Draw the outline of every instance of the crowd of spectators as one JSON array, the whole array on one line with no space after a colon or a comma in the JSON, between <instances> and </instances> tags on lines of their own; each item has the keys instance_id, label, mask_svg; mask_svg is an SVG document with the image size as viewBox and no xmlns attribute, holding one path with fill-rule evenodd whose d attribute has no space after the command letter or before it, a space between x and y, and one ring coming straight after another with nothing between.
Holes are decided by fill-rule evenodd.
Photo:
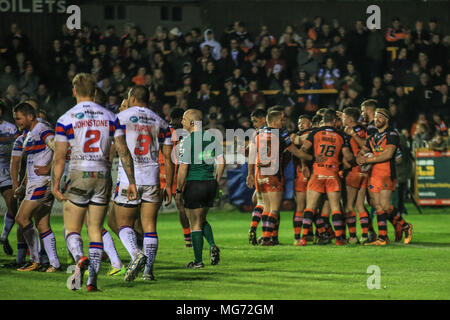
<instances>
[{"instance_id":1,"label":"crowd of spectators","mask_svg":"<svg viewBox=\"0 0 450 320\"><path fill-rule=\"evenodd\" d=\"M37 99L44 113L53 122L74 104L70 83L77 72L92 73L107 96L106 107L116 112L131 85L146 85L151 91L149 106L168 120L172 107L199 108L204 112L206 125L222 130L250 126L250 115L253 110L278 105L284 108L288 118L287 130L296 131L296 117L303 113L313 113L320 107L330 107L340 110L349 106L359 106L364 99L373 98L378 100L380 106L389 108L393 116L393 125L404 133L413 148L428 147L437 149L450 148L446 123L449 119L450 101L448 94L450 83L450 35L442 34L439 22L435 20L419 21L410 26L404 26L399 18L395 18L386 30L367 30L364 21L358 19L350 30L343 27L337 20L327 21L318 16L313 19L304 18L299 25L287 25L282 34L274 35L266 25L262 25L258 34L249 34L244 22L237 21L220 32L207 28L195 28L183 32L177 27L169 28L159 27L152 33L128 24L123 35L117 35L113 25L101 30L95 26L84 25L81 30L71 31L64 25L58 38L51 42L47 56L36 59L29 40L17 24L13 24L6 40L7 50L0 56L0 102L6 105L4 119L12 121L11 108L22 99L33 97ZM297 94L296 89L336 89L335 94ZM273 90L268 94L263 94L261 90Z\"/></svg>"}]
</instances>

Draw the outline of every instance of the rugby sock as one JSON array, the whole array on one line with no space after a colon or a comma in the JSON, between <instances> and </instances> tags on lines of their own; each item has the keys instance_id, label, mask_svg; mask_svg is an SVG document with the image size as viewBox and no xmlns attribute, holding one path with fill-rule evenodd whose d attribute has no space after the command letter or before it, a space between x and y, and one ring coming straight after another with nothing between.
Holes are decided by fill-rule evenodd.
<instances>
[{"instance_id":1,"label":"rugby sock","mask_svg":"<svg viewBox=\"0 0 450 320\"><path fill-rule=\"evenodd\" d=\"M42 239L40 237L39 239L38 246L39 250L40 262L42 264L49 264L50 262L49 258L45 249L44 243ZM36 233L38 234L37 230Z\"/></svg>"},{"instance_id":2,"label":"rugby sock","mask_svg":"<svg viewBox=\"0 0 450 320\"><path fill-rule=\"evenodd\" d=\"M215 245L213 233L212 228L208 222L206 221L205 221L202 228L203 235L207 241L210 247L210 248Z\"/></svg>"},{"instance_id":3,"label":"rugby sock","mask_svg":"<svg viewBox=\"0 0 450 320\"><path fill-rule=\"evenodd\" d=\"M397 211L393 205L390 205L390 206L386 213L387 220L389 220L394 227L395 228L397 223L397 219L396 215Z\"/></svg>"},{"instance_id":4,"label":"rugby sock","mask_svg":"<svg viewBox=\"0 0 450 320\"><path fill-rule=\"evenodd\" d=\"M253 209L252 216L250 231L256 232L256 230L260 221L261 221L263 211L263 207L258 205Z\"/></svg>"},{"instance_id":5,"label":"rugby sock","mask_svg":"<svg viewBox=\"0 0 450 320\"><path fill-rule=\"evenodd\" d=\"M10 232L15 222L15 218L10 216L9 217L8 211L5 215L4 220L4 225L0 239L1 240L3 241L7 239Z\"/></svg>"},{"instance_id":6,"label":"rugby sock","mask_svg":"<svg viewBox=\"0 0 450 320\"><path fill-rule=\"evenodd\" d=\"M40 238L43 243L43 245L47 254L50 264L55 268L60 268L60 263L58 258L56 244L56 240L54 235L51 229L49 229L49 230L40 234Z\"/></svg>"},{"instance_id":7,"label":"rugby sock","mask_svg":"<svg viewBox=\"0 0 450 320\"><path fill-rule=\"evenodd\" d=\"M17 245L17 249L16 262L18 265L22 265L25 263L26 259L26 253L27 247L26 243L20 242L18 242Z\"/></svg>"},{"instance_id":8,"label":"rugby sock","mask_svg":"<svg viewBox=\"0 0 450 320\"><path fill-rule=\"evenodd\" d=\"M145 268L144 273L149 273L153 268L157 252L158 246L158 237L156 232L152 232L150 233L144 233L144 253L147 258L146 264Z\"/></svg>"},{"instance_id":9,"label":"rugby sock","mask_svg":"<svg viewBox=\"0 0 450 320\"><path fill-rule=\"evenodd\" d=\"M376 212L377 216L377 220L379 237L382 240L386 241L387 239L387 224L386 219L387 221L387 215L385 211L378 211Z\"/></svg>"},{"instance_id":10,"label":"rugby sock","mask_svg":"<svg viewBox=\"0 0 450 320\"><path fill-rule=\"evenodd\" d=\"M272 233L272 237L274 240L278 240L278 234L280 222L280 212L278 211L274 211L272 215L273 215L274 219L275 217L274 225Z\"/></svg>"},{"instance_id":11,"label":"rugby sock","mask_svg":"<svg viewBox=\"0 0 450 320\"><path fill-rule=\"evenodd\" d=\"M137 245L137 240L135 231L129 226L122 226L119 230L118 234L121 241L130 255L133 261L135 259L140 250L139 249Z\"/></svg>"},{"instance_id":12,"label":"rugby sock","mask_svg":"<svg viewBox=\"0 0 450 320\"><path fill-rule=\"evenodd\" d=\"M305 209L303 213L303 218L302 225L303 223L302 237L305 238L312 230L313 212L311 209Z\"/></svg>"},{"instance_id":13,"label":"rugby sock","mask_svg":"<svg viewBox=\"0 0 450 320\"><path fill-rule=\"evenodd\" d=\"M274 233L275 226L277 222L277 217L274 213L270 212L268 218L268 223L267 230L268 228L269 241L272 236L273 236L273 231Z\"/></svg>"},{"instance_id":14,"label":"rugby sock","mask_svg":"<svg viewBox=\"0 0 450 320\"><path fill-rule=\"evenodd\" d=\"M40 263L39 250L38 245L38 241L36 236L36 232L33 226L33 225L32 221L30 224L23 228L23 235L28 247L30 251L30 258L33 262Z\"/></svg>"},{"instance_id":15,"label":"rugby sock","mask_svg":"<svg viewBox=\"0 0 450 320\"><path fill-rule=\"evenodd\" d=\"M269 213L267 212L263 212L262 215L262 241L269 241L271 236L271 232L269 229Z\"/></svg>"},{"instance_id":16,"label":"rugby sock","mask_svg":"<svg viewBox=\"0 0 450 320\"><path fill-rule=\"evenodd\" d=\"M295 211L294 214L293 219L294 235L294 239L299 241L301 232L303 216L302 212L298 211Z\"/></svg>"},{"instance_id":17,"label":"rugby sock","mask_svg":"<svg viewBox=\"0 0 450 320\"><path fill-rule=\"evenodd\" d=\"M357 237L356 230L356 215L355 211L352 210L346 213L346 222L349 232L351 238L355 238Z\"/></svg>"},{"instance_id":18,"label":"rugby sock","mask_svg":"<svg viewBox=\"0 0 450 320\"><path fill-rule=\"evenodd\" d=\"M314 222L316 226L316 231L317 231L319 235L321 235L327 231L325 222L326 220L324 219L328 219L328 217L324 217L320 215L317 215L317 217L315 217L315 221Z\"/></svg>"},{"instance_id":19,"label":"rugby sock","mask_svg":"<svg viewBox=\"0 0 450 320\"><path fill-rule=\"evenodd\" d=\"M80 258L84 256L83 251L83 244L82 239L79 233L73 232L66 235L66 245L69 251L77 264Z\"/></svg>"},{"instance_id":20,"label":"rugby sock","mask_svg":"<svg viewBox=\"0 0 450 320\"><path fill-rule=\"evenodd\" d=\"M192 230L191 232L191 236L194 253L195 263L199 263L202 262L203 239L203 232L200 230Z\"/></svg>"},{"instance_id":21,"label":"rugby sock","mask_svg":"<svg viewBox=\"0 0 450 320\"><path fill-rule=\"evenodd\" d=\"M343 217L341 211L337 210L339 211L333 211L332 214L332 221L335 232L336 238L341 238L344 236L345 230L345 222Z\"/></svg>"},{"instance_id":22,"label":"rugby sock","mask_svg":"<svg viewBox=\"0 0 450 320\"><path fill-rule=\"evenodd\" d=\"M87 285L96 285L97 281L97 276L100 270L101 263L102 259L103 247L103 243L101 242L90 242L89 247L89 277L87 283Z\"/></svg>"},{"instance_id":23,"label":"rugby sock","mask_svg":"<svg viewBox=\"0 0 450 320\"><path fill-rule=\"evenodd\" d=\"M184 238L185 242L191 242L191 232L190 228L183 228Z\"/></svg>"},{"instance_id":24,"label":"rugby sock","mask_svg":"<svg viewBox=\"0 0 450 320\"><path fill-rule=\"evenodd\" d=\"M365 211L361 212L358 213L358 214L361 227L362 237L368 238L369 221L369 217L367 212Z\"/></svg>"},{"instance_id":25,"label":"rugby sock","mask_svg":"<svg viewBox=\"0 0 450 320\"><path fill-rule=\"evenodd\" d=\"M124 266L123 265L117 251L115 247L114 241L112 237L108 231L104 228L102 231L102 239L104 246L104 250L108 256L111 262L112 267L116 269L120 269Z\"/></svg>"}]
</instances>

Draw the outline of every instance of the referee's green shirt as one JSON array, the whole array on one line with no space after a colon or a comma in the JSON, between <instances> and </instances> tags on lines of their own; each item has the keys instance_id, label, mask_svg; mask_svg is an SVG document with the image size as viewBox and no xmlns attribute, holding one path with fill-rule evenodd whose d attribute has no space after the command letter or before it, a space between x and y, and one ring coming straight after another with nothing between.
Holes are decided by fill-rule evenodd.
<instances>
[{"instance_id":1,"label":"referee's green shirt","mask_svg":"<svg viewBox=\"0 0 450 320\"><path fill-rule=\"evenodd\" d=\"M186 181L199 180L203 181L214 180L214 160L223 153L222 148L222 141L216 141L216 137L202 130L193 132L187 137L180 142L180 163L189 164L188 172Z\"/></svg>"}]
</instances>

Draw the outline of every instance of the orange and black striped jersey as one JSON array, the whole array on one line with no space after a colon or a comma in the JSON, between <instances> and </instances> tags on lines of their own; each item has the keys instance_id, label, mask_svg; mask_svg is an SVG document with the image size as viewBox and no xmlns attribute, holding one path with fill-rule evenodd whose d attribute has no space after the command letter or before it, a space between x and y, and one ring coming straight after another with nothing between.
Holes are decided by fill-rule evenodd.
<instances>
[{"instance_id":1,"label":"orange and black striped jersey","mask_svg":"<svg viewBox=\"0 0 450 320\"><path fill-rule=\"evenodd\" d=\"M328 126L323 126L312 131L305 142L311 144L313 148L313 155L315 159L319 156L325 157L326 161L320 162L314 161L313 166L313 174L330 175L337 175L340 168L342 149L346 147L349 148L348 140L339 132L335 128Z\"/></svg>"},{"instance_id":2,"label":"orange and black striped jersey","mask_svg":"<svg viewBox=\"0 0 450 320\"><path fill-rule=\"evenodd\" d=\"M295 169L296 174L301 171L302 164L300 159L296 157L294 157L292 158ZM305 129L307 130L299 131L295 134L300 137L307 137L311 131L313 129Z\"/></svg>"},{"instance_id":3,"label":"orange and black striped jersey","mask_svg":"<svg viewBox=\"0 0 450 320\"><path fill-rule=\"evenodd\" d=\"M385 151L388 145L393 145L397 149L399 145L399 138L398 134L393 128L388 128L381 133L378 132L370 136L369 137L366 142L366 147L376 156L380 155L381 153ZM382 177L389 176L394 180L396 176L395 167L395 151L392 158L384 162L378 163L373 164L371 172L371 176L377 176Z\"/></svg>"},{"instance_id":4,"label":"orange and black striped jersey","mask_svg":"<svg viewBox=\"0 0 450 320\"><path fill-rule=\"evenodd\" d=\"M263 127L257 134L255 138L256 148L256 165L260 167L269 167L278 169L272 175L281 175L283 170L279 170L281 166L281 161L283 153L288 147L292 145L292 142L290 138L289 133L286 129L276 129L268 127ZM276 130L278 130L278 134L276 134Z\"/></svg>"},{"instance_id":5,"label":"orange and black striped jersey","mask_svg":"<svg viewBox=\"0 0 450 320\"><path fill-rule=\"evenodd\" d=\"M355 157L356 157L360 149L361 149L359 145L353 137L349 136L348 135L349 144L352 152ZM359 137L363 139L367 139L367 133L365 129L362 125L357 125L352 128ZM352 167L351 172L356 173L360 173L360 166L356 165L357 166Z\"/></svg>"}]
</instances>

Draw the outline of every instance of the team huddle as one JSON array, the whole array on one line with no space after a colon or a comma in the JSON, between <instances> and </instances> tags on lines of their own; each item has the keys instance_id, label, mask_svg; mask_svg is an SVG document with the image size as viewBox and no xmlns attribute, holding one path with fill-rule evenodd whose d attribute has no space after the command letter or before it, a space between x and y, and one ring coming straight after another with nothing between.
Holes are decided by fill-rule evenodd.
<instances>
[{"instance_id":1,"label":"team huddle","mask_svg":"<svg viewBox=\"0 0 450 320\"><path fill-rule=\"evenodd\" d=\"M61 271L55 237L50 226L50 215L54 200L63 201L64 233L68 253L77 266L71 278L70 289L77 290L82 287L84 274L88 272L87 291L97 291L97 278L104 252L112 262L109 275L124 275L125 281L133 281L143 269L143 280L154 280L153 267L158 247L158 236L156 228L157 215L163 200L169 205L175 195L185 238L185 247L192 247L194 242L195 261L188 263L189 268L203 267L201 252L204 236L210 246L211 264L217 264L220 259L219 250L215 244L211 227L206 220L206 213L212 205L211 199L203 201L188 196L190 180L196 180L192 172L210 174L204 180L218 181L223 173L224 161L214 177L214 166L203 166L200 171L181 163L176 165L171 157L173 148L180 138L175 137L175 129L182 126L190 133L194 133L193 123L203 116L195 110L173 110L171 126L148 107L149 91L143 86L133 86L121 107L121 112L117 115L102 107L104 101L93 77L87 74L80 73L73 79L73 93L78 103L58 119L55 129L39 116L37 103L32 100L20 103L14 109L14 118L20 133L13 124L2 121L0 127L2 137L0 147L2 180L0 190L8 207L1 239L4 252L12 256L13 252L7 237L17 221L17 252L16 261L10 265L21 272L37 271L54 272ZM128 267L124 267L115 247L113 239L103 225L108 210L108 226L120 239L131 258ZM117 184L113 191L111 169L115 153L119 156ZM83 224L87 227L89 239L89 253L85 256L81 234ZM210 198L214 199L217 185L213 185L213 193ZM30 257L29 262L25 262L28 249ZM180 173L177 179L176 170L179 165Z\"/></svg>"},{"instance_id":2,"label":"team huddle","mask_svg":"<svg viewBox=\"0 0 450 320\"><path fill-rule=\"evenodd\" d=\"M252 113L252 120L257 132L250 144L247 183L248 187L255 187L254 206L249 233L249 241L252 245L271 246L279 244L278 235L280 220L280 211L285 187L283 169L292 157L295 168L294 186L296 207L293 217L294 245L305 246L309 242L325 245L335 239L335 245L355 244L374 245L385 245L389 243L387 231L387 220L393 225L395 232L395 242L401 241L404 234L404 244L411 243L413 226L405 221L400 213L391 203L391 197L396 185L395 164L402 156L399 146L399 137L397 131L389 126L390 116L388 109L377 108L377 102L371 99L363 102L360 110L352 107L346 108L342 113L329 109L320 109L315 116L301 115L298 120L298 133L290 135L283 127L284 115L283 110L273 106L268 111L256 110ZM373 227L371 215L365 206L366 198L376 215L378 228L378 237ZM361 226L361 239L357 238L357 215ZM256 231L260 221L262 226L262 236L257 238ZM275 145L277 149L271 152L263 149L270 145ZM271 167L277 168L272 172L266 171Z\"/></svg>"}]
</instances>

